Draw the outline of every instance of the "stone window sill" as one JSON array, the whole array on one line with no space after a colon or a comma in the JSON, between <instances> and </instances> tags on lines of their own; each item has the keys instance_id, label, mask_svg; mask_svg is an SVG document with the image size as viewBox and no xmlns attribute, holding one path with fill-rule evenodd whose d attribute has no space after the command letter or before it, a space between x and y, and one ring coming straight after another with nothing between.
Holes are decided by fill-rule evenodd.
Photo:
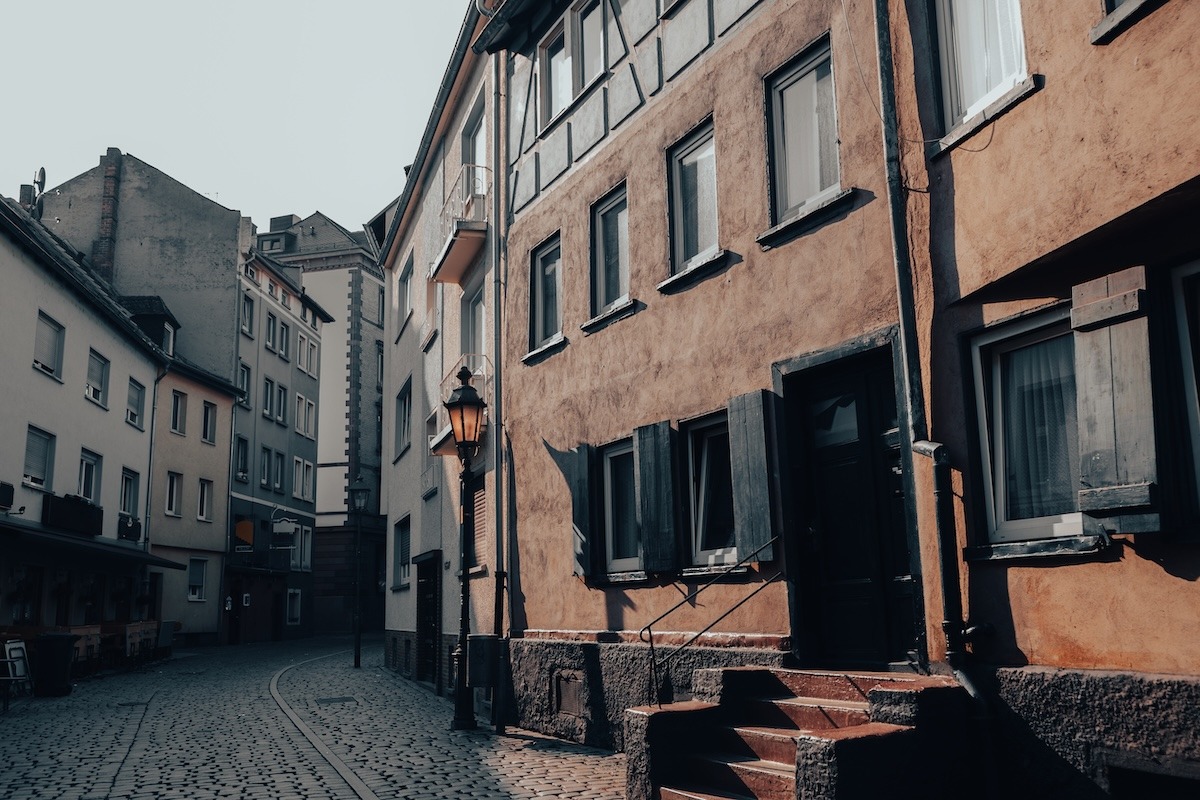
<instances>
[{"instance_id":1,"label":"stone window sill","mask_svg":"<svg viewBox=\"0 0 1200 800\"><path fill-rule=\"evenodd\" d=\"M521 362L531 366L543 360L558 351L564 348L570 341L560 332L555 334L521 358Z\"/></svg>"},{"instance_id":2,"label":"stone window sill","mask_svg":"<svg viewBox=\"0 0 1200 800\"><path fill-rule=\"evenodd\" d=\"M1100 553L1108 546L1104 537L1097 535L1075 535L1017 542L1004 542L965 548L963 552L964 558L967 562L997 562L1069 556L1090 555Z\"/></svg>"},{"instance_id":3,"label":"stone window sill","mask_svg":"<svg viewBox=\"0 0 1200 800\"><path fill-rule=\"evenodd\" d=\"M1040 90L1044 85L1044 75L1033 74L1027 77L976 115L958 124L938 141L930 145L929 158L936 158L955 148L992 122L1009 111L1022 101Z\"/></svg>"},{"instance_id":4,"label":"stone window sill","mask_svg":"<svg viewBox=\"0 0 1200 800\"><path fill-rule=\"evenodd\" d=\"M701 279L709 275L725 265L729 252L723 249L717 249L707 256L694 259L686 264L683 269L660 283L655 287L659 292L667 294L689 288Z\"/></svg>"},{"instance_id":5,"label":"stone window sill","mask_svg":"<svg viewBox=\"0 0 1200 800\"><path fill-rule=\"evenodd\" d=\"M847 209L851 206L858 190L852 187L837 192L821 201L800 207L796 213L758 236L756 240L764 251L780 246L818 227L840 211Z\"/></svg>"},{"instance_id":6,"label":"stone window sill","mask_svg":"<svg viewBox=\"0 0 1200 800\"><path fill-rule=\"evenodd\" d=\"M632 315L638 310L638 304L634 298L626 297L608 309L582 324L579 328L587 335L595 333L616 321Z\"/></svg>"},{"instance_id":7,"label":"stone window sill","mask_svg":"<svg viewBox=\"0 0 1200 800\"><path fill-rule=\"evenodd\" d=\"M1107 15L1090 30L1090 42L1094 45L1106 45L1152 11L1167 1L1165 0L1129 0L1118 8Z\"/></svg>"}]
</instances>

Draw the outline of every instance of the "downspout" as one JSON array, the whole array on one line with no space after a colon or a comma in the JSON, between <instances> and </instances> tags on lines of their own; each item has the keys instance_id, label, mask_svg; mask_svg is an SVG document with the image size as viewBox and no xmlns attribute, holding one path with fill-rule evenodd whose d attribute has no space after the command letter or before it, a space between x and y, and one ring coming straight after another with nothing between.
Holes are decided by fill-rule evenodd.
<instances>
[{"instance_id":1,"label":"downspout","mask_svg":"<svg viewBox=\"0 0 1200 800\"><path fill-rule=\"evenodd\" d=\"M151 499L153 483L154 456L155 450L154 446L158 401L159 383L170 372L170 361L162 366L153 383L151 415L149 422L149 455L143 519L143 550L148 553L150 549L150 537Z\"/></svg>"},{"instance_id":2,"label":"downspout","mask_svg":"<svg viewBox=\"0 0 1200 800\"><path fill-rule=\"evenodd\" d=\"M504 634L503 618L508 577L505 556L505 520L504 513L505 461L503 428L502 379L503 372L501 311L503 282L500 267L502 252L501 239L503 206L501 197L502 179L507 173L504 150L501 145L502 105L503 98L500 83L500 52L491 55L492 105L492 215L493 223L491 255L493 278L492 294L493 348L493 398L492 444L494 485L494 519L496 559L494 610L494 633L499 643ZM503 697L505 666L504 649L498 645L496 678L492 704L492 721L498 734L504 730Z\"/></svg>"}]
</instances>

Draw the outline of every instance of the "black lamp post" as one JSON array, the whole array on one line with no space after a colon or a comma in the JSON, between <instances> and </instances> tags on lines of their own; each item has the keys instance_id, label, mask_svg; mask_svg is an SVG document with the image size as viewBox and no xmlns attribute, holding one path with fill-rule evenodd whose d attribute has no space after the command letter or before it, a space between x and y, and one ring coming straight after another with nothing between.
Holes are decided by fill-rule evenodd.
<instances>
[{"instance_id":1,"label":"black lamp post","mask_svg":"<svg viewBox=\"0 0 1200 800\"><path fill-rule=\"evenodd\" d=\"M459 638L453 657L456 677L455 688L454 715L451 730L470 730L476 727L472 701L467 687L466 660L470 620L469 574L466 553L466 539L469 522L473 527L473 506L468 495L472 457L478 452L486 404L471 384L472 372L465 366L455 375L461 382L444 404L449 415L451 430L462 466L460 481L461 522L460 527L460 566L461 600Z\"/></svg>"},{"instance_id":2,"label":"black lamp post","mask_svg":"<svg viewBox=\"0 0 1200 800\"><path fill-rule=\"evenodd\" d=\"M355 564L353 628L354 640L354 668L360 668L361 664L361 516L366 507L370 493L370 488L359 474L348 490L355 519Z\"/></svg>"}]
</instances>

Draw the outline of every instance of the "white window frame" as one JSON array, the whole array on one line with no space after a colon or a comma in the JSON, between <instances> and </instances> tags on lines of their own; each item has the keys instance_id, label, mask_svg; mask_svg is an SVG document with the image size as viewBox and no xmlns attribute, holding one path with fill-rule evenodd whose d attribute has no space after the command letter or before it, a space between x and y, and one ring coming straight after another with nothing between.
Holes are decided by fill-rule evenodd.
<instances>
[{"instance_id":1,"label":"white window frame","mask_svg":"<svg viewBox=\"0 0 1200 800\"><path fill-rule=\"evenodd\" d=\"M267 350L274 351L276 346L276 336L278 321L274 313L268 312L265 327L265 346Z\"/></svg>"},{"instance_id":2,"label":"white window frame","mask_svg":"<svg viewBox=\"0 0 1200 800\"><path fill-rule=\"evenodd\" d=\"M537 51L540 121L543 128L551 124L594 82L607 72L607 15L604 0L584 0L575 4L541 41ZM583 23L590 12L599 14L599 25L592 29L598 37L597 41L590 43ZM595 69L587 72L587 54L594 49L599 50L599 58ZM555 60L549 55L552 49L556 49L561 40L562 60Z\"/></svg>"},{"instance_id":3,"label":"white window frame","mask_svg":"<svg viewBox=\"0 0 1200 800\"><path fill-rule=\"evenodd\" d=\"M268 447L260 447L260 486L264 488L270 488L273 453L272 449Z\"/></svg>"},{"instance_id":4,"label":"white window frame","mask_svg":"<svg viewBox=\"0 0 1200 800\"><path fill-rule=\"evenodd\" d=\"M988 533L991 542L1025 541L1083 534L1082 514L1078 511L1029 519L1009 520L1004 518L1005 499L1004 420L1000 412L1003 389L999 373L999 356L1061 335L1070 336L1069 310L1064 308L1044 315L1039 315L999 327L973 339L971 349L978 432L981 450Z\"/></svg>"},{"instance_id":5,"label":"white window frame","mask_svg":"<svg viewBox=\"0 0 1200 800\"><path fill-rule=\"evenodd\" d=\"M240 362L238 373L238 388L241 390L242 394L238 401L243 407L252 408L252 403L251 399L253 382L252 377L252 371L250 366Z\"/></svg>"},{"instance_id":6,"label":"white window frame","mask_svg":"<svg viewBox=\"0 0 1200 800\"><path fill-rule=\"evenodd\" d=\"M1027 75L1026 58L1020 0L937 0L936 15L941 59L940 66L946 126L949 130L979 114L990 104L1018 85ZM1009 44L1013 50L1002 55L1003 46L988 47L986 41L972 41L967 54L955 35L958 27L953 10L958 3L986 4L986 13L998 14L1005 11L1012 16L1012 23L1016 29L1016 37ZM1015 62L1004 73L993 75L990 87L976 99L964 98L961 83L962 57L975 57L981 55L989 61L984 67L999 72L1004 65L995 62L1007 56Z\"/></svg>"},{"instance_id":7,"label":"white window frame","mask_svg":"<svg viewBox=\"0 0 1200 800\"><path fill-rule=\"evenodd\" d=\"M143 423L145 400L145 388L142 384L131 377L129 381L129 387L127 397L127 406L124 421L140 430L144 429Z\"/></svg>"},{"instance_id":8,"label":"white window frame","mask_svg":"<svg viewBox=\"0 0 1200 800\"><path fill-rule=\"evenodd\" d=\"M637 512L635 507L635 534L637 538L637 555L615 558L613 552L614 538L613 501L613 463L618 456L629 456L632 484L636 487L637 477L637 470L632 439L628 439L604 448L601 455L603 499L603 511L602 516L604 528L606 565L608 573L620 573L637 571L643 569L643 559L644 547L636 521ZM633 502L637 503L637 496L635 487Z\"/></svg>"},{"instance_id":9,"label":"white window frame","mask_svg":"<svg viewBox=\"0 0 1200 800\"><path fill-rule=\"evenodd\" d=\"M254 339L254 298L247 292L242 294L241 309L241 329L242 333Z\"/></svg>"},{"instance_id":10,"label":"white window frame","mask_svg":"<svg viewBox=\"0 0 1200 800\"><path fill-rule=\"evenodd\" d=\"M398 277L396 286L397 302L397 333L408 318L412 311L411 298L411 285L413 273L414 261L413 253L410 253Z\"/></svg>"},{"instance_id":11,"label":"white window frame","mask_svg":"<svg viewBox=\"0 0 1200 800\"><path fill-rule=\"evenodd\" d=\"M65 328L59 323L43 311L39 311L37 325L35 329L35 345L32 366L42 372L61 380L62 374L63 354L65 335Z\"/></svg>"},{"instance_id":12,"label":"white window frame","mask_svg":"<svg viewBox=\"0 0 1200 800\"><path fill-rule=\"evenodd\" d=\"M273 482L272 487L275 492L284 492L284 477L286 461L286 455L282 452L278 451L274 451L273 460Z\"/></svg>"},{"instance_id":13,"label":"white window frame","mask_svg":"<svg viewBox=\"0 0 1200 800\"><path fill-rule=\"evenodd\" d=\"M287 425L287 413L289 392L287 387L279 383L276 387L276 400L275 417L277 422L284 425Z\"/></svg>"},{"instance_id":14,"label":"white window frame","mask_svg":"<svg viewBox=\"0 0 1200 800\"><path fill-rule=\"evenodd\" d=\"M407 515L395 523L393 527L393 587L397 588L409 585L411 572L411 516Z\"/></svg>"},{"instance_id":15,"label":"white window frame","mask_svg":"<svg viewBox=\"0 0 1200 800\"><path fill-rule=\"evenodd\" d=\"M628 222L629 217L627 187L624 182L592 207L592 284L591 311L594 318L628 301L629 297L629 245ZM616 297L608 298L606 292L609 275L609 256L606 233L614 214L617 228L617 252L616 266L618 291Z\"/></svg>"},{"instance_id":16,"label":"white window frame","mask_svg":"<svg viewBox=\"0 0 1200 800\"><path fill-rule=\"evenodd\" d=\"M482 355L486 353L487 312L486 310L484 285L482 281L471 290L464 293L460 311L461 333L460 350L462 354L478 354ZM478 320L476 320L476 310L478 310Z\"/></svg>"},{"instance_id":17,"label":"white window frame","mask_svg":"<svg viewBox=\"0 0 1200 800\"><path fill-rule=\"evenodd\" d=\"M122 468L118 512L134 519L138 518L140 479L139 474L128 468Z\"/></svg>"},{"instance_id":18,"label":"white window frame","mask_svg":"<svg viewBox=\"0 0 1200 800\"><path fill-rule=\"evenodd\" d=\"M206 602L207 567L207 559L190 558L188 568L188 594L187 598L189 602ZM200 577L199 583L193 580L193 570L199 567Z\"/></svg>"},{"instance_id":19,"label":"white window frame","mask_svg":"<svg viewBox=\"0 0 1200 800\"><path fill-rule=\"evenodd\" d=\"M199 479L198 484L197 517L198 521L212 522L213 486L213 481L205 479Z\"/></svg>"},{"instance_id":20,"label":"white window frame","mask_svg":"<svg viewBox=\"0 0 1200 800\"><path fill-rule=\"evenodd\" d=\"M87 379L85 385L85 397L91 401L107 409L110 365L109 360L93 349L89 349Z\"/></svg>"},{"instance_id":21,"label":"white window frame","mask_svg":"<svg viewBox=\"0 0 1200 800\"><path fill-rule=\"evenodd\" d=\"M556 234L532 251L531 266L530 299L531 297L530 349L534 350L551 342L562 333L562 294L563 252L560 235ZM552 319L548 309L543 277L548 271L549 265L553 265L555 298Z\"/></svg>"},{"instance_id":22,"label":"white window frame","mask_svg":"<svg viewBox=\"0 0 1200 800\"><path fill-rule=\"evenodd\" d=\"M737 563L739 557L736 541L730 546L717 548L703 548L707 525L706 512L710 506L705 492L708 486L707 475L709 466L707 442L723 432L728 440L730 434L727 414L723 413L694 421L686 426L685 435L687 478L687 495L689 504L688 521L690 529L690 547L693 563L698 566L717 566ZM732 471L728 477L732 503ZM732 443L730 439L730 457L732 466Z\"/></svg>"},{"instance_id":23,"label":"white window frame","mask_svg":"<svg viewBox=\"0 0 1200 800\"><path fill-rule=\"evenodd\" d=\"M718 183L716 171L715 130L711 120L707 120L669 149L668 159L671 257L672 274L680 274L711 259L719 250L719 218ZM683 227L684 219L683 206L682 170L685 161L710 147L712 151L711 212L713 228L711 232L701 230L698 218L695 234L697 242L697 251L691 254L685 249L686 237ZM700 246L700 242L711 238L711 242L705 246ZM696 197L698 207L701 198Z\"/></svg>"},{"instance_id":24,"label":"white window frame","mask_svg":"<svg viewBox=\"0 0 1200 800\"><path fill-rule=\"evenodd\" d=\"M174 356L175 342L175 338L176 332L174 326L168 322L164 322L163 341L163 350L169 356Z\"/></svg>"},{"instance_id":25,"label":"white window frame","mask_svg":"<svg viewBox=\"0 0 1200 800\"><path fill-rule=\"evenodd\" d=\"M172 394L172 401L170 425L171 432L182 435L186 435L187 394L173 389Z\"/></svg>"},{"instance_id":26,"label":"white window frame","mask_svg":"<svg viewBox=\"0 0 1200 800\"><path fill-rule=\"evenodd\" d=\"M100 505L103 456L85 448L81 450L80 463L77 487L77 495L96 505Z\"/></svg>"},{"instance_id":27,"label":"white window frame","mask_svg":"<svg viewBox=\"0 0 1200 800\"><path fill-rule=\"evenodd\" d=\"M292 494L295 499L303 499L303 480L304 460L299 457L293 457L293 477Z\"/></svg>"},{"instance_id":28,"label":"white window frame","mask_svg":"<svg viewBox=\"0 0 1200 800\"><path fill-rule=\"evenodd\" d=\"M249 439L242 435L237 435L234 441L234 446L233 457L234 479L238 481L245 482L249 481Z\"/></svg>"},{"instance_id":29,"label":"white window frame","mask_svg":"<svg viewBox=\"0 0 1200 800\"><path fill-rule=\"evenodd\" d=\"M202 426L201 439L204 443L211 444L215 444L216 439L217 421L217 406L211 402L203 401L202 406Z\"/></svg>"},{"instance_id":30,"label":"white window frame","mask_svg":"<svg viewBox=\"0 0 1200 800\"><path fill-rule=\"evenodd\" d=\"M264 375L263 382L263 390L262 415L267 418L274 418L274 404L276 395L274 379Z\"/></svg>"},{"instance_id":31,"label":"white window frame","mask_svg":"<svg viewBox=\"0 0 1200 800\"><path fill-rule=\"evenodd\" d=\"M286 361L290 359L290 327L286 322L280 321L279 326L279 334L277 346L277 352L280 357Z\"/></svg>"},{"instance_id":32,"label":"white window frame","mask_svg":"<svg viewBox=\"0 0 1200 800\"><path fill-rule=\"evenodd\" d=\"M826 41L767 78L770 115L772 203L774 222L778 224L795 217L806 206L817 204L840 191L840 158L837 119L836 86L832 70L832 58L830 43ZM828 70L830 100L829 105L831 141L821 139L820 104L816 96L804 98L813 100L813 107L804 102L790 116L785 101L789 90L813 76L818 76L823 68ZM832 182L801 197L791 197L788 192L791 165L797 162L815 164L818 184L825 165L833 171ZM803 151L795 154L788 146L788 124L795 124L800 130L799 140L792 142ZM829 149L830 164L822 164L822 150Z\"/></svg>"},{"instance_id":33,"label":"white window frame","mask_svg":"<svg viewBox=\"0 0 1200 800\"><path fill-rule=\"evenodd\" d=\"M411 445L412 415L412 380L411 375L396 396L395 401L395 413L394 458L398 458L406 452Z\"/></svg>"},{"instance_id":34,"label":"white window frame","mask_svg":"<svg viewBox=\"0 0 1200 800\"><path fill-rule=\"evenodd\" d=\"M23 485L48 492L52 491L56 440L55 435L29 424L27 430L26 447L22 481ZM34 474L35 470L30 458L30 443L32 439L41 443L42 475Z\"/></svg>"},{"instance_id":35,"label":"white window frame","mask_svg":"<svg viewBox=\"0 0 1200 800\"><path fill-rule=\"evenodd\" d=\"M167 474L167 488L165 502L165 515L173 517L181 517L181 505L182 501L181 494L183 476L179 473L169 471Z\"/></svg>"}]
</instances>

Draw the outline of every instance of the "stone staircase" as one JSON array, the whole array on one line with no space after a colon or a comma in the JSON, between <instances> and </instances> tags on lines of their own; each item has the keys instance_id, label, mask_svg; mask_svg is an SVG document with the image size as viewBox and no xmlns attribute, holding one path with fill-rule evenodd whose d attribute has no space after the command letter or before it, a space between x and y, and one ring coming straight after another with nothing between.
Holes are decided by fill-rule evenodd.
<instances>
[{"instance_id":1,"label":"stone staircase","mask_svg":"<svg viewBox=\"0 0 1200 800\"><path fill-rule=\"evenodd\" d=\"M953 796L964 771L969 697L952 678L898 673L844 673L754 668L697 670L693 683L694 700L631 709L626 712L625 746L628 769L627 800L788 800L872 798L883 796L934 798Z\"/></svg>"}]
</instances>

